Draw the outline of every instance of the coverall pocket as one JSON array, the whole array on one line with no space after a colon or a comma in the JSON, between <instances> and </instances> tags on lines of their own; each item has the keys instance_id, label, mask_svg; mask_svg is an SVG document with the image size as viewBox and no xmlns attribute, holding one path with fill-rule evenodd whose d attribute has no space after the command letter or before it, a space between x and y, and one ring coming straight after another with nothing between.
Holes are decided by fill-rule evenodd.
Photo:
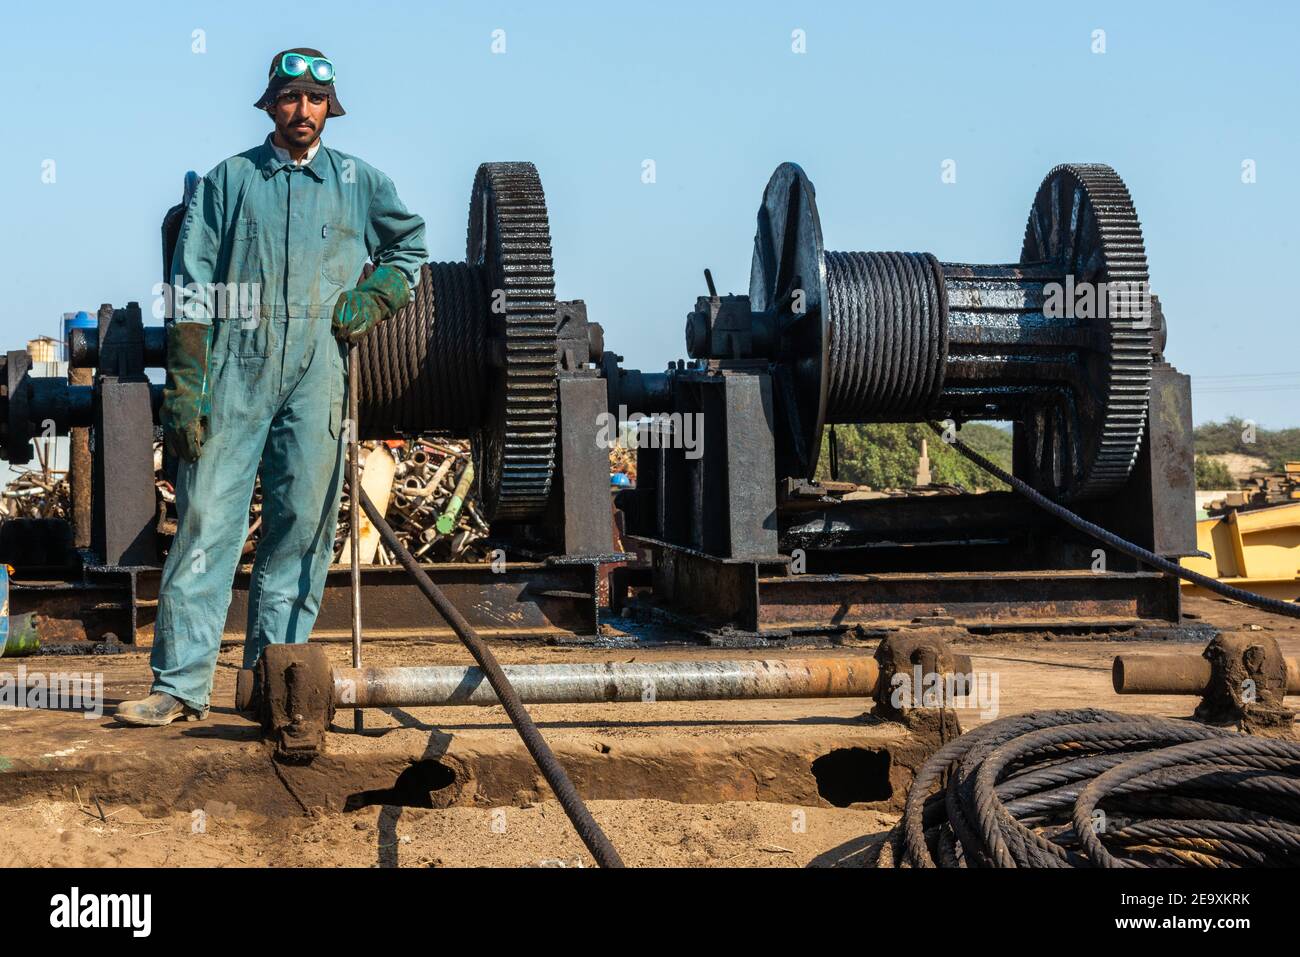
<instances>
[{"instance_id":1,"label":"coverall pocket","mask_svg":"<svg viewBox=\"0 0 1300 957\"><path fill-rule=\"evenodd\" d=\"M352 288L360 280L361 266L366 257L359 235L356 230L343 223L331 223L326 225L326 237L323 251L322 274L330 282L345 288Z\"/></svg>"},{"instance_id":2,"label":"coverall pocket","mask_svg":"<svg viewBox=\"0 0 1300 957\"><path fill-rule=\"evenodd\" d=\"M233 222L231 231L230 274L235 281L246 282L255 280L259 276L258 222L251 219L238 219Z\"/></svg>"},{"instance_id":3,"label":"coverall pocket","mask_svg":"<svg viewBox=\"0 0 1300 957\"><path fill-rule=\"evenodd\" d=\"M258 223L250 219L238 219L233 224L229 276L230 281L217 291L216 313L228 324L228 347L231 354L246 357L266 357L270 352L270 322L262 316L263 291L260 284L261 274L258 244Z\"/></svg>"}]
</instances>

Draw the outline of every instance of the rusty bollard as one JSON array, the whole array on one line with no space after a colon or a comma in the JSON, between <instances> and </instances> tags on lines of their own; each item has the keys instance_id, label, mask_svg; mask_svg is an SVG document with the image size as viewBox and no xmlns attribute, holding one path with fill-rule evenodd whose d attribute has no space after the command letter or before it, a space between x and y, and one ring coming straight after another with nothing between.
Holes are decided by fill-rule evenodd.
<instances>
[{"instance_id":1,"label":"rusty bollard","mask_svg":"<svg viewBox=\"0 0 1300 957\"><path fill-rule=\"evenodd\" d=\"M1238 725L1249 732L1274 736L1291 736L1294 732L1295 713L1284 706L1284 696L1300 694L1300 661L1283 655L1274 637L1250 631L1222 632L1211 641L1200 655L1119 655L1113 660L1112 684L1117 694L1199 695L1201 699L1193 715L1197 720L1213 725Z\"/></svg>"},{"instance_id":2,"label":"rusty bollard","mask_svg":"<svg viewBox=\"0 0 1300 957\"><path fill-rule=\"evenodd\" d=\"M874 656L879 668L879 673L872 712L876 716L904 723L915 730L932 730L945 740L962 732L950 699L949 690L958 695L964 694L971 680L972 664L969 656L954 654L943 639L924 630L892 634L881 641Z\"/></svg>"},{"instance_id":3,"label":"rusty bollard","mask_svg":"<svg viewBox=\"0 0 1300 957\"><path fill-rule=\"evenodd\" d=\"M257 665L261 697L258 709L264 736L275 743L277 757L286 761L309 762L322 752L335 708L333 673L324 650L318 645L304 644L273 644L266 647Z\"/></svg>"}]
</instances>

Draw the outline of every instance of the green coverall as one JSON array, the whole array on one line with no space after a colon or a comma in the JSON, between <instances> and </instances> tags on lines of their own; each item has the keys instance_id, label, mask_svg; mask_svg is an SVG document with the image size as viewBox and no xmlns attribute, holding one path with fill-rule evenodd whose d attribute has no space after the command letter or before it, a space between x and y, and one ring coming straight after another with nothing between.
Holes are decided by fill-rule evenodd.
<instances>
[{"instance_id":1,"label":"green coverall","mask_svg":"<svg viewBox=\"0 0 1300 957\"><path fill-rule=\"evenodd\" d=\"M404 208L389 177L357 158L321 145L310 162L301 166L277 160L268 138L263 144L220 163L202 180L187 211L171 268L173 285L197 284L203 295L184 303L184 320L213 323L207 400L210 406L206 441L197 462L180 461L176 487L178 529L162 575L152 657L153 692L164 691L199 711L206 711L234 577L248 529L248 510L260 464L262 485L262 527L250 584L244 667L253 667L267 643L307 642L318 612L326 573L332 558L343 466L342 412L346 388L346 346L331 333L332 308L339 295L356 284L366 259L398 269L413 290L426 257L423 219ZM224 297L207 293L210 283L257 284L228 288Z\"/></svg>"}]
</instances>

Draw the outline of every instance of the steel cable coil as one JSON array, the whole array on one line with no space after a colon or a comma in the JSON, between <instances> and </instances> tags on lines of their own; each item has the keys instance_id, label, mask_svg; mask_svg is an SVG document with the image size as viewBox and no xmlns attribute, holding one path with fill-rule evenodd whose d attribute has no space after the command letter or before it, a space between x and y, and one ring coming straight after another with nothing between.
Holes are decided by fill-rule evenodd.
<instances>
[{"instance_id":1,"label":"steel cable coil","mask_svg":"<svg viewBox=\"0 0 1300 957\"><path fill-rule=\"evenodd\" d=\"M410 303L379 325L358 346L360 382L360 433L363 438L388 438L396 435L435 431L468 436L482 425L488 361L486 342L487 297L481 269L463 262L425 263Z\"/></svg>"},{"instance_id":2,"label":"steel cable coil","mask_svg":"<svg viewBox=\"0 0 1300 957\"><path fill-rule=\"evenodd\" d=\"M1088 709L1033 712L997 720L949 742L921 767L907 796L903 816L881 849L878 866L935 867L1013 867L1294 866L1300 864L1300 743L1239 733L1185 721Z\"/></svg>"},{"instance_id":3,"label":"steel cable coil","mask_svg":"<svg viewBox=\"0 0 1300 957\"><path fill-rule=\"evenodd\" d=\"M829 365L827 400L827 422L874 422L900 415L922 415L935 406L941 391L947 351L947 315L940 263L928 253L825 252L827 305L829 309Z\"/></svg>"}]
</instances>

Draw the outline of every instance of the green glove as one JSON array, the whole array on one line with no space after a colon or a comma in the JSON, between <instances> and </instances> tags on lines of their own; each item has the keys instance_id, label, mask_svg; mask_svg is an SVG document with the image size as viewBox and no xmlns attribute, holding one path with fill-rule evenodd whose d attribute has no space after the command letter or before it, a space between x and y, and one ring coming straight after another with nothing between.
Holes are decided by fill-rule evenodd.
<instances>
[{"instance_id":1,"label":"green glove","mask_svg":"<svg viewBox=\"0 0 1300 957\"><path fill-rule=\"evenodd\" d=\"M411 297L411 290L403 274L392 266L380 266L354 288L341 295L334 305L332 327L336 337L351 342L356 342L366 335L377 323L390 316L408 303Z\"/></svg>"},{"instance_id":2,"label":"green glove","mask_svg":"<svg viewBox=\"0 0 1300 957\"><path fill-rule=\"evenodd\" d=\"M164 389L160 417L166 447L180 458L193 463L199 458L205 436L209 406L207 375L212 332L212 325L196 322L178 321L172 323L167 333L167 360L168 382Z\"/></svg>"}]
</instances>

